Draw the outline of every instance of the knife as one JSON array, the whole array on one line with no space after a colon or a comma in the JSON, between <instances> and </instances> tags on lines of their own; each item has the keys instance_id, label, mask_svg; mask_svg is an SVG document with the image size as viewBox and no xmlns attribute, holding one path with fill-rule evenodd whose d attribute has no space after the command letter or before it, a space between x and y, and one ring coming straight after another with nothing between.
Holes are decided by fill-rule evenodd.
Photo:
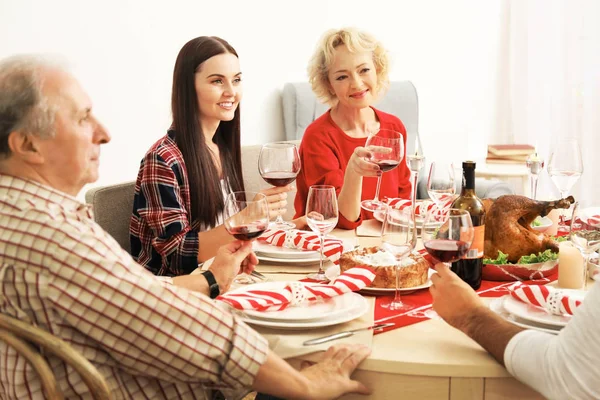
<instances>
[{"instance_id":1,"label":"knife","mask_svg":"<svg viewBox=\"0 0 600 400\"><path fill-rule=\"evenodd\" d=\"M357 332L367 330L379 330L390 327L396 325L393 323L387 323L385 324L378 324L368 327L356 329L338 333L332 334L318 338L308 340L303 343L304 346L308 346L313 345L325 343L330 341L339 339L349 337L353 335Z\"/></svg>"}]
</instances>

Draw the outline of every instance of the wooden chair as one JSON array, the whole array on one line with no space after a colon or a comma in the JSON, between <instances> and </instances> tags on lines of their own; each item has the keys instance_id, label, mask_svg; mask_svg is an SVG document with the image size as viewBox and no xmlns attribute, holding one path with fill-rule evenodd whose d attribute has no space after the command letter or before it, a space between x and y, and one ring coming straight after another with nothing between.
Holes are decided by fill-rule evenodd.
<instances>
[{"instance_id":1,"label":"wooden chair","mask_svg":"<svg viewBox=\"0 0 600 400\"><path fill-rule=\"evenodd\" d=\"M39 375L46 398L51 399L63 400L64 396L58 386L54 375L44 357L29 342L41 347L46 351L59 358L76 370L80 375L88 387L94 400L108 400L112 399L108 386L104 378L90 362L64 341L44 330L6 315L0 314L0 339L12 347L30 363L33 368Z\"/></svg>"}]
</instances>

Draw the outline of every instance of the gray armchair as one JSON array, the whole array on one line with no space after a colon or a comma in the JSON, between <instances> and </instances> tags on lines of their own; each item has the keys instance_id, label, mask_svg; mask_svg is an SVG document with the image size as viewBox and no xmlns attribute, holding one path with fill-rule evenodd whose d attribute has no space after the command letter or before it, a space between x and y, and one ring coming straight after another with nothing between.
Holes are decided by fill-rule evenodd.
<instances>
[{"instance_id":1,"label":"gray armchair","mask_svg":"<svg viewBox=\"0 0 600 400\"><path fill-rule=\"evenodd\" d=\"M319 102L313 92L308 82L297 82L284 84L282 98L284 123L286 140L296 140L301 139L308 125L325 112L330 107ZM421 142L418 132L418 98L415 86L409 81L395 81L390 83L390 87L383 98L374 107L396 116L403 122L407 132L407 153L414 152L415 137L422 149ZM476 178L476 193L481 198L494 198L506 194L513 194L513 190L507 183L497 180L489 180L481 178ZM428 168L424 167L420 175L417 191L417 198L428 198L426 186ZM461 180L457 179L457 191L460 191Z\"/></svg>"}]
</instances>

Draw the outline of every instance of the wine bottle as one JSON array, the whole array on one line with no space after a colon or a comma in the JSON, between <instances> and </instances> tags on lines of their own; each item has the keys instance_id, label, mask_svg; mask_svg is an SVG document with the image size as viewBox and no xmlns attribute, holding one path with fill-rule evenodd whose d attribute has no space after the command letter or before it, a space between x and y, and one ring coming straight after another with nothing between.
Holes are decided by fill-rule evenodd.
<instances>
[{"instance_id":1,"label":"wine bottle","mask_svg":"<svg viewBox=\"0 0 600 400\"><path fill-rule=\"evenodd\" d=\"M475 290L479 288L481 284L483 263L485 222L485 210L482 201L475 195L475 173L476 163L472 161L466 161L462 163L463 173L462 188L460 196L453 203L451 208L455 208L468 211L470 213L474 230L474 239L465 257L457 262L452 263L451 269L464 281L470 285Z\"/></svg>"}]
</instances>

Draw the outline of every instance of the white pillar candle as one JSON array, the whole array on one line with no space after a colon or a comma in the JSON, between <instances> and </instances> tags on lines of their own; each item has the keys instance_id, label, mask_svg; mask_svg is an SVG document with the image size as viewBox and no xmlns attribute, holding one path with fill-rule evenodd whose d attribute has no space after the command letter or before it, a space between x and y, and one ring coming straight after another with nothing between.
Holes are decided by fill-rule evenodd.
<instances>
[{"instance_id":1,"label":"white pillar candle","mask_svg":"<svg viewBox=\"0 0 600 400\"><path fill-rule=\"evenodd\" d=\"M570 242L561 242L559 245L559 254L558 281L558 285L560 288L581 289L584 287L584 271L583 258L579 250L573 246Z\"/></svg>"},{"instance_id":2,"label":"white pillar candle","mask_svg":"<svg viewBox=\"0 0 600 400\"><path fill-rule=\"evenodd\" d=\"M553 209L547 214L548 218L552 220L552 225L543 233L545 233L552 236L556 236L557 234L560 211L557 209Z\"/></svg>"}]
</instances>

